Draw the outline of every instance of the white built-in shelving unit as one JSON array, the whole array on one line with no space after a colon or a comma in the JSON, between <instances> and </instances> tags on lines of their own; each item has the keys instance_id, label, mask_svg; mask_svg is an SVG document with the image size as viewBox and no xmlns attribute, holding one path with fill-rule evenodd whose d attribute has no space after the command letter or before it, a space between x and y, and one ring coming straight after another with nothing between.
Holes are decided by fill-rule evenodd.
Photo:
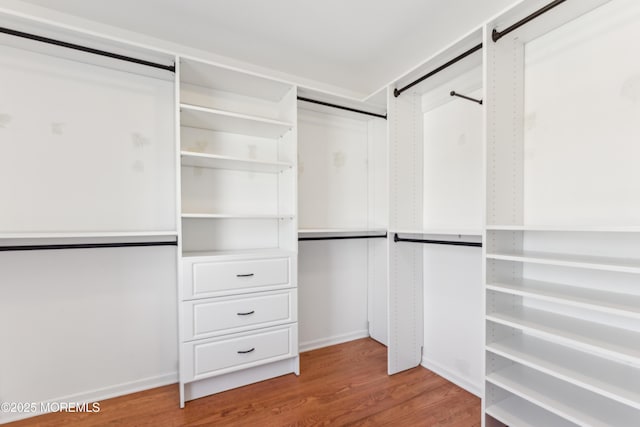
<instances>
[{"instance_id":1,"label":"white built-in shelving unit","mask_svg":"<svg viewBox=\"0 0 640 427\"><path fill-rule=\"evenodd\" d=\"M181 56L178 61L179 88L177 92L180 129L179 135L181 228L180 243L180 378L181 406L188 400L291 372L299 373L297 318L297 174L296 88L291 85Z\"/></svg>"},{"instance_id":2,"label":"white built-in shelving unit","mask_svg":"<svg viewBox=\"0 0 640 427\"><path fill-rule=\"evenodd\" d=\"M486 311L486 375L483 424L487 426L635 426L640 421L640 248L638 171L627 159L638 158L636 107L628 98L628 82L640 71L640 62L624 53L629 43L638 44L638 27L629 16L640 16L638 4L624 0L564 2L494 43L490 33L495 27L500 31L546 4L540 0L519 5L488 24L485 38L487 87L486 148L486 220L484 268Z\"/></svg>"}]
</instances>

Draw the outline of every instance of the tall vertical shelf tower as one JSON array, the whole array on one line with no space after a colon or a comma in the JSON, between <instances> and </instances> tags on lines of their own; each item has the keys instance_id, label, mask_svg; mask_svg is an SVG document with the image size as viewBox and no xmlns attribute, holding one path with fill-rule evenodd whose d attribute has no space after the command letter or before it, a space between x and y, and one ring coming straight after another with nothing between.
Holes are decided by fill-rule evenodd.
<instances>
[{"instance_id":1,"label":"tall vertical shelf tower","mask_svg":"<svg viewBox=\"0 0 640 427\"><path fill-rule=\"evenodd\" d=\"M179 145L181 164L179 181L181 208L179 312L180 336L180 376L181 406L186 401L290 372L299 373L297 317L297 179L296 88L288 84L182 57L178 61L178 114L180 126Z\"/></svg>"},{"instance_id":2,"label":"tall vertical shelf tower","mask_svg":"<svg viewBox=\"0 0 640 427\"><path fill-rule=\"evenodd\" d=\"M486 331L485 426L631 426L640 424L640 175L637 163L640 157L637 90L640 61L628 52L640 49L640 4L626 0L564 2L503 37L491 30L503 30L546 3L534 1L523 3L488 26L484 43L486 56L487 190L485 256Z\"/></svg>"}]
</instances>

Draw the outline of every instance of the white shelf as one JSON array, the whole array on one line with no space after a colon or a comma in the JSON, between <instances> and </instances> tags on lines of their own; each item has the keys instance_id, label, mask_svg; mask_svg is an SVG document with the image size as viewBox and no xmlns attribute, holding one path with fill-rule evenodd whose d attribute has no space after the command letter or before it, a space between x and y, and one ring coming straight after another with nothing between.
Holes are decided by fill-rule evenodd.
<instances>
[{"instance_id":1,"label":"white shelf","mask_svg":"<svg viewBox=\"0 0 640 427\"><path fill-rule=\"evenodd\" d=\"M200 167L206 168L238 170L268 173L277 173L293 167L292 163L280 162L267 162L250 159L245 159L233 157L193 152L185 151L181 151L181 162L182 166Z\"/></svg>"},{"instance_id":2,"label":"white shelf","mask_svg":"<svg viewBox=\"0 0 640 427\"><path fill-rule=\"evenodd\" d=\"M24 233L0 233L0 240L11 239L73 239L94 238L147 237L177 236L177 231L116 231L112 232L71 232L67 233L61 232L56 232L50 233L46 232Z\"/></svg>"},{"instance_id":3,"label":"white shelf","mask_svg":"<svg viewBox=\"0 0 640 427\"><path fill-rule=\"evenodd\" d=\"M293 254L293 252L277 248L251 248L253 249L231 250L199 251L185 251L182 255L183 258L196 258L194 257L210 258L214 257L218 259L229 259L251 257L284 255L289 256Z\"/></svg>"},{"instance_id":4,"label":"white shelf","mask_svg":"<svg viewBox=\"0 0 640 427\"><path fill-rule=\"evenodd\" d=\"M539 281L526 280L520 280L517 284L503 283L493 283L487 284L487 289L498 292L543 300L607 313L635 318L640 318L640 295L634 295L617 293Z\"/></svg>"},{"instance_id":5,"label":"white shelf","mask_svg":"<svg viewBox=\"0 0 640 427\"><path fill-rule=\"evenodd\" d=\"M219 214L197 213L184 213L181 215L183 219L293 219L295 215L266 214Z\"/></svg>"},{"instance_id":6,"label":"white shelf","mask_svg":"<svg viewBox=\"0 0 640 427\"><path fill-rule=\"evenodd\" d=\"M488 313L486 317L488 320L540 336L551 341L576 349L604 357L611 358L640 367L640 333L628 330L617 328L549 312L525 307L518 307L503 311Z\"/></svg>"},{"instance_id":7,"label":"white shelf","mask_svg":"<svg viewBox=\"0 0 640 427\"><path fill-rule=\"evenodd\" d=\"M268 138L279 138L292 129L294 125L290 123L253 116L246 115L185 104L180 105L181 112L180 116L181 126L197 128L229 133Z\"/></svg>"},{"instance_id":8,"label":"white shelf","mask_svg":"<svg viewBox=\"0 0 640 427\"><path fill-rule=\"evenodd\" d=\"M615 233L640 232L640 226L620 226L616 227L606 226L577 226L545 225L487 225L486 227L487 231L523 231L574 232L592 232Z\"/></svg>"},{"instance_id":9,"label":"white shelf","mask_svg":"<svg viewBox=\"0 0 640 427\"><path fill-rule=\"evenodd\" d=\"M383 228L379 229L355 228L319 228L315 229L298 229L299 237L330 237L367 236L374 236L385 235L387 234L387 230Z\"/></svg>"},{"instance_id":10,"label":"white shelf","mask_svg":"<svg viewBox=\"0 0 640 427\"><path fill-rule=\"evenodd\" d=\"M598 427L625 426L636 426L640 417L640 411L633 409L561 381L519 365L515 365L487 375L487 381L505 390L531 402L567 420L580 425Z\"/></svg>"},{"instance_id":11,"label":"white shelf","mask_svg":"<svg viewBox=\"0 0 640 427\"><path fill-rule=\"evenodd\" d=\"M226 68L206 63L198 60L182 57L180 63L180 81L184 83L204 87L226 92L233 88L233 93L274 102L280 101L292 88L291 84L286 83L264 78L260 76L249 73Z\"/></svg>"},{"instance_id":12,"label":"white shelf","mask_svg":"<svg viewBox=\"0 0 640 427\"><path fill-rule=\"evenodd\" d=\"M389 230L390 233L407 234L437 235L449 235L472 236L482 236L482 229L467 229L463 228L459 229L439 228L430 228L428 229L397 229Z\"/></svg>"},{"instance_id":13,"label":"white shelf","mask_svg":"<svg viewBox=\"0 0 640 427\"><path fill-rule=\"evenodd\" d=\"M487 258L491 259L560 266L578 268L631 273L640 273L640 260L636 259L618 258L605 257L581 255L574 255L529 251L518 251L508 252L504 251L499 253L487 253Z\"/></svg>"},{"instance_id":14,"label":"white shelf","mask_svg":"<svg viewBox=\"0 0 640 427\"><path fill-rule=\"evenodd\" d=\"M528 427L538 427L542 426L549 427L575 427L575 424L568 421L520 398L515 396L512 396L486 408L486 413L507 426Z\"/></svg>"},{"instance_id":15,"label":"white shelf","mask_svg":"<svg viewBox=\"0 0 640 427\"><path fill-rule=\"evenodd\" d=\"M493 353L598 394L634 408L640 410L640 369L614 362L564 347L530 336L520 335L487 345L487 350Z\"/></svg>"}]
</instances>

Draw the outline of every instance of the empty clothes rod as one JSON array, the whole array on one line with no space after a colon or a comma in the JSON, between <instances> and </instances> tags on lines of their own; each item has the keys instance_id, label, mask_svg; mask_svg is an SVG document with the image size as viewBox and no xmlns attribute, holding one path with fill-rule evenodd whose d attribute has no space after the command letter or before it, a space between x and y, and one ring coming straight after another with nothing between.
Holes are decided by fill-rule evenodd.
<instances>
[{"instance_id":1,"label":"empty clothes rod","mask_svg":"<svg viewBox=\"0 0 640 427\"><path fill-rule=\"evenodd\" d=\"M394 90L394 96L397 97L405 91L418 84L430 77L442 71L465 58L474 53L482 49L482 43L479 43L471 48L464 52L447 62L410 83L400 89L396 88Z\"/></svg>"},{"instance_id":2,"label":"empty clothes rod","mask_svg":"<svg viewBox=\"0 0 640 427\"><path fill-rule=\"evenodd\" d=\"M371 116L387 120L387 114L380 114L358 109L339 105L327 102L321 101L316 100L304 97L298 96L297 98L298 100L324 106L335 108L357 113Z\"/></svg>"},{"instance_id":3,"label":"empty clothes rod","mask_svg":"<svg viewBox=\"0 0 640 427\"><path fill-rule=\"evenodd\" d=\"M457 97L483 105L483 100L481 99L477 99L464 95L458 93L454 91L450 91L450 96L455 97Z\"/></svg>"},{"instance_id":4,"label":"empty clothes rod","mask_svg":"<svg viewBox=\"0 0 640 427\"><path fill-rule=\"evenodd\" d=\"M559 5L565 2L567 0L555 0L522 19L513 24L502 31L498 31L497 29L493 29L492 34L492 40L496 42L506 35L517 29L540 16Z\"/></svg>"},{"instance_id":5,"label":"empty clothes rod","mask_svg":"<svg viewBox=\"0 0 640 427\"><path fill-rule=\"evenodd\" d=\"M406 242L428 244L448 245L457 246L482 247L482 242L470 242L458 241L427 239L401 238L399 237L398 233L394 233L394 242Z\"/></svg>"},{"instance_id":6,"label":"empty clothes rod","mask_svg":"<svg viewBox=\"0 0 640 427\"><path fill-rule=\"evenodd\" d=\"M364 239L383 238L387 238L387 234L382 234L380 235L364 235L342 236L329 236L307 237L299 237L297 241L310 241L331 240L337 240L360 239Z\"/></svg>"},{"instance_id":7,"label":"empty clothes rod","mask_svg":"<svg viewBox=\"0 0 640 427\"><path fill-rule=\"evenodd\" d=\"M177 240L173 240L171 241L156 241L134 242L106 243L89 243L67 244L52 244L28 245L0 246L0 252L13 251L24 251L47 250L85 249L106 248L139 247L166 246L177 246Z\"/></svg>"},{"instance_id":8,"label":"empty clothes rod","mask_svg":"<svg viewBox=\"0 0 640 427\"><path fill-rule=\"evenodd\" d=\"M119 54L63 41L11 29L3 27L0 27L0 33L6 34L27 39L71 49L93 54L142 65L165 70L172 72L175 72L175 65L167 65Z\"/></svg>"}]
</instances>

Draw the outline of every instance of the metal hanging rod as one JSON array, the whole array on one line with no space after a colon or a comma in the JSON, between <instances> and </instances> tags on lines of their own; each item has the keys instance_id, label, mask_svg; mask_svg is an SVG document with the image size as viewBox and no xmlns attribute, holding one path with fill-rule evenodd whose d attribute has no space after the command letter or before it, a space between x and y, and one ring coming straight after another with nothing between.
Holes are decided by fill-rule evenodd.
<instances>
[{"instance_id":1,"label":"metal hanging rod","mask_svg":"<svg viewBox=\"0 0 640 427\"><path fill-rule=\"evenodd\" d=\"M69 244L53 244L31 245L0 246L0 252L11 251L22 251L45 250L55 250L78 249L112 248L133 247L169 246L177 246L177 240L171 241L158 241L136 242L108 243L91 243Z\"/></svg>"},{"instance_id":2,"label":"metal hanging rod","mask_svg":"<svg viewBox=\"0 0 640 427\"><path fill-rule=\"evenodd\" d=\"M387 238L386 233L381 235L365 235L343 236L330 236L308 237L299 237L298 240L301 241L309 241L332 240L337 240L360 239L364 239L383 238Z\"/></svg>"},{"instance_id":3,"label":"metal hanging rod","mask_svg":"<svg viewBox=\"0 0 640 427\"><path fill-rule=\"evenodd\" d=\"M466 51L449 61L426 74L414 81L399 89L397 88L394 89L394 96L397 97L405 91L432 76L440 72L463 59L481 49L483 45L481 43Z\"/></svg>"},{"instance_id":4,"label":"metal hanging rod","mask_svg":"<svg viewBox=\"0 0 640 427\"><path fill-rule=\"evenodd\" d=\"M71 43L58 40L2 27L0 27L0 32L5 34L37 41L67 48L107 57L124 61L138 64L160 69L166 70L171 72L175 72L175 65L166 65L144 60L115 53Z\"/></svg>"},{"instance_id":5,"label":"metal hanging rod","mask_svg":"<svg viewBox=\"0 0 640 427\"><path fill-rule=\"evenodd\" d=\"M464 99L477 103L481 105L483 104L483 100L481 98L480 100L464 95L454 92L456 91L451 91L450 94L450 96L454 97L458 97Z\"/></svg>"},{"instance_id":6,"label":"metal hanging rod","mask_svg":"<svg viewBox=\"0 0 640 427\"><path fill-rule=\"evenodd\" d=\"M496 42L506 35L529 22L535 19L548 11L565 2L567 0L556 0L536 11L524 18L518 21L504 30L499 32L497 29L493 29L492 34L492 40Z\"/></svg>"},{"instance_id":7,"label":"metal hanging rod","mask_svg":"<svg viewBox=\"0 0 640 427\"><path fill-rule=\"evenodd\" d=\"M400 238L396 232L394 235L394 242L407 242L429 244L450 245L457 246L482 247L482 242L466 242L458 241L438 240L418 239L404 238Z\"/></svg>"},{"instance_id":8,"label":"metal hanging rod","mask_svg":"<svg viewBox=\"0 0 640 427\"><path fill-rule=\"evenodd\" d=\"M331 107L348 111L367 115L384 119L387 120L387 115L379 114L362 110L357 109L343 106L322 101L320 101L304 97L298 96L297 99L301 101L312 103L325 106Z\"/></svg>"}]
</instances>

